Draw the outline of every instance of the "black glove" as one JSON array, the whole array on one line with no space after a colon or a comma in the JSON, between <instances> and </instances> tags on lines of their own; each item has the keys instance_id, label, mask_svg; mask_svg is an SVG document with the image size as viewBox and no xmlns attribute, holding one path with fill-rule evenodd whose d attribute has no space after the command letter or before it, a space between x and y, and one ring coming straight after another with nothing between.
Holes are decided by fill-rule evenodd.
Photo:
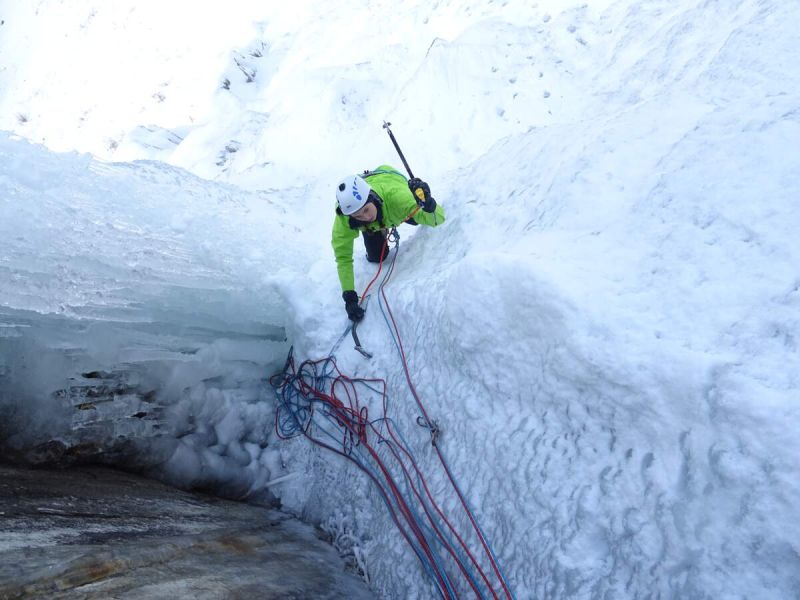
<instances>
[{"instance_id":1,"label":"black glove","mask_svg":"<svg viewBox=\"0 0 800 600\"><path fill-rule=\"evenodd\" d=\"M358 300L358 296L355 291L351 290L343 292L342 296L346 306L346 311L350 320L357 322L361 320L364 316L364 309L359 306Z\"/></svg>"},{"instance_id":2,"label":"black glove","mask_svg":"<svg viewBox=\"0 0 800 600\"><path fill-rule=\"evenodd\" d=\"M409 187L423 211L430 213L434 212L436 207L436 201L431 196L429 185L425 182L418 178L411 178L408 182Z\"/></svg>"}]
</instances>

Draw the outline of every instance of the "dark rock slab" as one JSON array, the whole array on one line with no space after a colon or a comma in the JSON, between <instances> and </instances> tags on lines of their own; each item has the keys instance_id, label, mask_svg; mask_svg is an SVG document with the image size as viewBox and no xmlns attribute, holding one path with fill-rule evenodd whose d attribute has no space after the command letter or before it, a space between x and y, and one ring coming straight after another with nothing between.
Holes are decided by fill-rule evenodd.
<instances>
[{"instance_id":1,"label":"dark rock slab","mask_svg":"<svg viewBox=\"0 0 800 600\"><path fill-rule=\"evenodd\" d=\"M123 599L188 598L205 599L364 599L373 597L362 582L346 571L332 547L318 538L314 529L276 511L179 490L136 476L100 467L85 467L62 470L32 470L0 465L0 598Z\"/></svg>"}]
</instances>

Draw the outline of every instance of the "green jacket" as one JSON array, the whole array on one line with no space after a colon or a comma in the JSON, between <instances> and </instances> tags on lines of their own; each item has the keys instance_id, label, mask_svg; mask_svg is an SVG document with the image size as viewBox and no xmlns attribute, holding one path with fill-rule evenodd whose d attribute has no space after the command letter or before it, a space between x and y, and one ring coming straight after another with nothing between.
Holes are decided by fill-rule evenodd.
<instances>
[{"instance_id":1,"label":"green jacket","mask_svg":"<svg viewBox=\"0 0 800 600\"><path fill-rule=\"evenodd\" d=\"M339 277L343 291L355 290L353 266L353 242L363 230L376 231L397 226L408 219L409 215L417 208L417 202L409 188L406 177L389 165L381 165L370 174L363 176L382 201L382 219L354 229L350 228L349 216L337 213L333 223L332 242ZM430 214L419 209L413 217L416 223L433 227L442 224L445 220L445 215L442 207L438 202L435 211Z\"/></svg>"}]
</instances>

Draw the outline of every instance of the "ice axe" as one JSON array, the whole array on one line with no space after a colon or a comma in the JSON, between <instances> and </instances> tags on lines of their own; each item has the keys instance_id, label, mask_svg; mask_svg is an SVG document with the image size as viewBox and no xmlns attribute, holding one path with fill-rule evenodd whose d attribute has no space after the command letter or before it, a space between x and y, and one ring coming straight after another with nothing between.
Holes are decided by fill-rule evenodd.
<instances>
[{"instance_id":1,"label":"ice axe","mask_svg":"<svg viewBox=\"0 0 800 600\"><path fill-rule=\"evenodd\" d=\"M399 146L399 145L393 133L390 128L391 122L383 121L383 127L387 132L405 168L409 175L409 178L413 180L415 178L405 157ZM426 202L425 194L422 188L419 187L414 190L414 194L420 204Z\"/></svg>"},{"instance_id":2,"label":"ice axe","mask_svg":"<svg viewBox=\"0 0 800 600\"><path fill-rule=\"evenodd\" d=\"M387 132L411 180L415 179L410 167L391 129L391 123L384 121L382 126ZM351 326L351 332L355 345L355 350L368 359L372 358L372 353L368 352L361 344L357 334L358 320ZM412 190L420 206L426 201L425 192L420 186ZM395 243L399 245L399 236L395 227L393 227L388 239L390 240L394 239ZM365 310L370 296L368 294L362 299L363 307ZM372 285L372 281L367 289ZM418 207L414 212L419 209Z\"/></svg>"}]
</instances>

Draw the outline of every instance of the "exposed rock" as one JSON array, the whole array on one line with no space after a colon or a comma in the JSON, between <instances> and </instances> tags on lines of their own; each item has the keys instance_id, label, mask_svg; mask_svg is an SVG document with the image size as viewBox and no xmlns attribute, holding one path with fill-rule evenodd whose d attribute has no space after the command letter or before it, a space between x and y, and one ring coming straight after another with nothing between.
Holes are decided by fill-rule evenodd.
<instances>
[{"instance_id":1,"label":"exposed rock","mask_svg":"<svg viewBox=\"0 0 800 600\"><path fill-rule=\"evenodd\" d=\"M105 468L85 467L60 471L23 469L0 465L0 598L128 599L171 598L222 599L234 598L273 599L364 599L373 597L361 580L346 572L334 549L320 539L313 529L279 512L194 493L182 492L157 482Z\"/></svg>"}]
</instances>

